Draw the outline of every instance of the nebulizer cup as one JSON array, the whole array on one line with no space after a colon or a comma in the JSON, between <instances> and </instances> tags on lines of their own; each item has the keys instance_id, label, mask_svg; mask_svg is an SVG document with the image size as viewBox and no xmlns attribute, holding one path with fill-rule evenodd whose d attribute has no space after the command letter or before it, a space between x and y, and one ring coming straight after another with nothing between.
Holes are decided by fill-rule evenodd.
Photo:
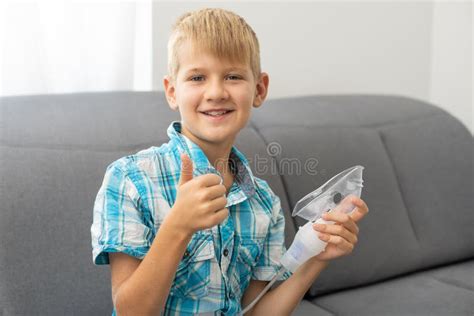
<instances>
[{"instance_id":1,"label":"nebulizer cup","mask_svg":"<svg viewBox=\"0 0 474 316\"><path fill-rule=\"evenodd\" d=\"M280 262L282 266L276 275L264 289L241 313L242 315L252 308L265 293L286 270L293 272L300 266L310 258L315 256L325 250L327 243L318 238L316 231L312 228L314 223L331 224L335 222L322 220L322 215L327 212L339 211L349 214L356 208L347 196L354 195L360 198L363 185L363 180L362 176L364 167L358 165L345 170L333 177L317 189L308 194L299 200L296 204L293 211L292 216L299 216L309 221L306 224L300 227L290 247L282 257Z\"/></svg>"}]
</instances>

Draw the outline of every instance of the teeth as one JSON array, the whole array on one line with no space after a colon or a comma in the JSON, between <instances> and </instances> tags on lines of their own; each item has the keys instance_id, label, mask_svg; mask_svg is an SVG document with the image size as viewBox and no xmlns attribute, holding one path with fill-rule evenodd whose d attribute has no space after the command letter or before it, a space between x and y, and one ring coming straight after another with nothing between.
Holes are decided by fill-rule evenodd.
<instances>
[{"instance_id":1,"label":"teeth","mask_svg":"<svg viewBox=\"0 0 474 316\"><path fill-rule=\"evenodd\" d=\"M211 111L209 112L205 112L206 114L214 116L218 116L226 113L229 111Z\"/></svg>"}]
</instances>

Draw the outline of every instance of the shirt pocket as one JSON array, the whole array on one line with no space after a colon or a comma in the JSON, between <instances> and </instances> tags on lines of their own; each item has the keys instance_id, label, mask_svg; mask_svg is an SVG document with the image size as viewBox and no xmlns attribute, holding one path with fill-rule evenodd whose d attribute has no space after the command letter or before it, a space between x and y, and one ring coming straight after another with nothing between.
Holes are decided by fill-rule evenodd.
<instances>
[{"instance_id":1,"label":"shirt pocket","mask_svg":"<svg viewBox=\"0 0 474 316\"><path fill-rule=\"evenodd\" d=\"M212 237L212 235L197 234L193 238L190 243L189 243L184 255L178 266L172 286L170 290L170 295L182 298L198 299L207 296L209 291L211 264L212 259L215 258L215 252Z\"/></svg>"},{"instance_id":2,"label":"shirt pocket","mask_svg":"<svg viewBox=\"0 0 474 316\"><path fill-rule=\"evenodd\" d=\"M241 295L248 286L250 281L253 270L257 263L261 252L262 247L259 242L251 239L242 239L240 242L238 255L237 256L235 271L233 276L232 285L233 291Z\"/></svg>"}]
</instances>

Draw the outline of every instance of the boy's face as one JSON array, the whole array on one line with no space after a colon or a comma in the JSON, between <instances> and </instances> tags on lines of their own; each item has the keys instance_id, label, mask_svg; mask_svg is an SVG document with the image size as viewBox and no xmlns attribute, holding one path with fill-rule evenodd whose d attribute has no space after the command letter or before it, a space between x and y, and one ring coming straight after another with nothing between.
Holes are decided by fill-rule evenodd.
<instances>
[{"instance_id":1,"label":"boy's face","mask_svg":"<svg viewBox=\"0 0 474 316\"><path fill-rule=\"evenodd\" d=\"M165 91L169 105L174 110L179 110L181 117L183 134L191 137L192 141L226 145L231 145L239 131L247 124L252 106L259 107L266 97L268 85L268 77L267 73L262 73L258 81L254 77L249 65L232 63L218 58L208 53L201 53L193 55L193 45L188 41L181 46L178 58L180 67L174 82L167 76L164 80ZM210 116L209 111L224 110L231 112L217 116Z\"/></svg>"}]
</instances>

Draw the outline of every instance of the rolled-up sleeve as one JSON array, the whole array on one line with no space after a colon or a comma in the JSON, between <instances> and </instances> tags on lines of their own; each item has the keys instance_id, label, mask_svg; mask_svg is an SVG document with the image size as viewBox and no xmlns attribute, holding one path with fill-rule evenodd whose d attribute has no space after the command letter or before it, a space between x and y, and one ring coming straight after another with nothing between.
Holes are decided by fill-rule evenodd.
<instances>
[{"instance_id":1,"label":"rolled-up sleeve","mask_svg":"<svg viewBox=\"0 0 474 316\"><path fill-rule=\"evenodd\" d=\"M120 164L116 161L107 167L103 182L98 192L94 203L93 212L93 222L91 227L92 251L93 263L97 265L105 264L109 264L109 258L108 253L113 252L121 252L142 260L150 248L150 243L147 237L150 233L150 228L146 225L138 206L139 195L136 188Z\"/></svg>"},{"instance_id":2,"label":"rolled-up sleeve","mask_svg":"<svg viewBox=\"0 0 474 316\"><path fill-rule=\"evenodd\" d=\"M273 219L266 238L264 244L262 252L258 260L257 264L254 268L252 274L252 279L266 281L272 280L279 270L281 266L280 261L281 258L286 251L285 242L285 235L284 231L285 227L285 219L281 204L279 197L272 192L272 215ZM287 280L293 273L286 271L277 280Z\"/></svg>"}]
</instances>

